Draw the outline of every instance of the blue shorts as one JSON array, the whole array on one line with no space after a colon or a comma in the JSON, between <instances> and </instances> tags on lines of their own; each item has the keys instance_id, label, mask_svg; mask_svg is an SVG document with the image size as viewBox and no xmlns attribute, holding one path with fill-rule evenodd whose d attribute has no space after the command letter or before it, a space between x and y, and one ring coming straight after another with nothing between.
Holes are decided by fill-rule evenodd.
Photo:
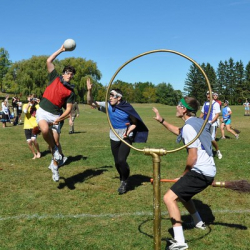
<instances>
[{"instance_id":1,"label":"blue shorts","mask_svg":"<svg viewBox=\"0 0 250 250\"><path fill-rule=\"evenodd\" d=\"M231 119L228 119L223 121L225 125L230 125L231 123Z\"/></svg>"}]
</instances>

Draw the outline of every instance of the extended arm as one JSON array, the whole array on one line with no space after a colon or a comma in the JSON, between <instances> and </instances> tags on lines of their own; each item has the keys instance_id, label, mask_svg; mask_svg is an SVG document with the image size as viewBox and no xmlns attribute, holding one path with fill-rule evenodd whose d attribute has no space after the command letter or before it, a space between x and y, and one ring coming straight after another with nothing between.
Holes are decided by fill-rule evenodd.
<instances>
[{"instance_id":1,"label":"extended arm","mask_svg":"<svg viewBox=\"0 0 250 250\"><path fill-rule=\"evenodd\" d=\"M93 100L92 91L93 83L92 85L91 81L89 77L87 80L87 91L88 89L87 96L87 104L93 107L94 108L98 108L99 106L97 102Z\"/></svg>"},{"instance_id":2,"label":"extended arm","mask_svg":"<svg viewBox=\"0 0 250 250\"><path fill-rule=\"evenodd\" d=\"M65 49L63 45L62 45L60 49L59 49L50 56L48 57L47 62L47 69L50 74L54 69L55 68L53 62L57 56L61 53L65 51Z\"/></svg>"},{"instance_id":3,"label":"extended arm","mask_svg":"<svg viewBox=\"0 0 250 250\"><path fill-rule=\"evenodd\" d=\"M156 113L154 114L157 115L153 118L164 125L164 127L165 127L171 132L176 135L179 135L180 133L180 128L171 124L164 120L163 119L160 114L158 110L157 110L154 106L152 110Z\"/></svg>"}]
</instances>

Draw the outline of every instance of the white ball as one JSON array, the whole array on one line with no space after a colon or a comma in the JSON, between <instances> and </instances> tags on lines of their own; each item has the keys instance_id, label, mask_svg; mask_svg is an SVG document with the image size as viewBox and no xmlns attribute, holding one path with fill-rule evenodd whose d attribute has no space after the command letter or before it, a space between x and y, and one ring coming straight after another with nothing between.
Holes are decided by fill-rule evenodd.
<instances>
[{"instance_id":1,"label":"white ball","mask_svg":"<svg viewBox=\"0 0 250 250\"><path fill-rule=\"evenodd\" d=\"M66 51L72 51L76 48L76 44L74 40L72 39L68 39L64 41L63 45Z\"/></svg>"}]
</instances>

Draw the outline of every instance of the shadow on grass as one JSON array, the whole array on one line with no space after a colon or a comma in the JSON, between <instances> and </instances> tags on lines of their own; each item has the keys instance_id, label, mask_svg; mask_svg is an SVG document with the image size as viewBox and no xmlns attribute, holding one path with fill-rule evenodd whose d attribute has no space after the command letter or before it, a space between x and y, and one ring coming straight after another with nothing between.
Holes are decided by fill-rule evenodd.
<instances>
[{"instance_id":1,"label":"shadow on grass","mask_svg":"<svg viewBox=\"0 0 250 250\"><path fill-rule=\"evenodd\" d=\"M82 133L87 133L87 131L76 131L73 133L69 135L72 135Z\"/></svg>"},{"instance_id":2,"label":"shadow on grass","mask_svg":"<svg viewBox=\"0 0 250 250\"><path fill-rule=\"evenodd\" d=\"M42 152L41 153L41 157L43 157L47 155L47 154L51 154L51 151L48 149Z\"/></svg>"},{"instance_id":3,"label":"shadow on grass","mask_svg":"<svg viewBox=\"0 0 250 250\"><path fill-rule=\"evenodd\" d=\"M142 185L142 184L146 182L150 182L150 178L152 177L141 175L133 175L129 177L129 182L128 180L129 185L128 186L128 190L126 191L130 191L133 190L137 187Z\"/></svg>"},{"instance_id":4,"label":"shadow on grass","mask_svg":"<svg viewBox=\"0 0 250 250\"><path fill-rule=\"evenodd\" d=\"M245 230L249 229L245 226L240 224L236 224L220 222L215 222L215 218L209 205L203 203L202 201L194 199L193 201L194 201L196 207L199 212L202 219L205 222L207 229L205 230L203 235L192 239L187 240L187 242L190 242L199 240L209 235L212 230L210 226L211 225L216 225L228 227L233 228L240 230ZM194 229L194 225L192 221L192 219L190 215L182 215L183 227L184 230L189 230ZM147 237L154 238L151 234L144 232L146 231L142 228L148 223L152 223L152 228L153 226L153 219L148 219L144 221L143 221L138 227L139 232L147 236ZM162 216L161 220L168 220L171 228L170 227L168 231L172 238L174 237L173 232L172 226L170 220L170 218L163 218ZM167 241L167 237L163 237L165 238L161 238L161 241Z\"/></svg>"},{"instance_id":5,"label":"shadow on grass","mask_svg":"<svg viewBox=\"0 0 250 250\"><path fill-rule=\"evenodd\" d=\"M59 183L58 188L58 189L62 189L66 187L70 189L70 190L74 190L75 188L75 184L78 183L82 183L87 180L94 177L102 174L107 171L108 171L107 168L111 167L109 166L103 166L97 169L88 169L83 172L76 175L72 176L68 178L65 178L61 177L59 178L64 180L64 183Z\"/></svg>"},{"instance_id":6,"label":"shadow on grass","mask_svg":"<svg viewBox=\"0 0 250 250\"><path fill-rule=\"evenodd\" d=\"M64 165L62 167L66 165L69 165L70 163L82 160L86 160L88 158L82 155L77 155L75 156L68 156L68 158Z\"/></svg>"}]
</instances>

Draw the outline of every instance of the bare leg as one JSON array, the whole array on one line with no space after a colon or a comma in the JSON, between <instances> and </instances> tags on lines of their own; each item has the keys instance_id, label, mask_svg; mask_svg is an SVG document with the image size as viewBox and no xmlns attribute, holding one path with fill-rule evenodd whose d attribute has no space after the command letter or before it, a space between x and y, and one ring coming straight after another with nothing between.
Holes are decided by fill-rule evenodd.
<instances>
[{"instance_id":1,"label":"bare leg","mask_svg":"<svg viewBox=\"0 0 250 250\"><path fill-rule=\"evenodd\" d=\"M173 227L177 226L181 226L182 224L181 220L181 216L180 211L178 207L177 202L178 196L171 190L167 190L169 191L165 194L163 199L168 211Z\"/></svg>"},{"instance_id":2,"label":"bare leg","mask_svg":"<svg viewBox=\"0 0 250 250\"><path fill-rule=\"evenodd\" d=\"M37 151L36 156L36 158L40 158L41 157L40 148L39 150L39 145L36 139L32 139L32 141Z\"/></svg>"},{"instance_id":3,"label":"bare leg","mask_svg":"<svg viewBox=\"0 0 250 250\"><path fill-rule=\"evenodd\" d=\"M47 142L51 149L54 149L55 145L55 143L53 135L50 128L49 127L48 123L44 120L40 120L39 122L39 126L41 130L44 140Z\"/></svg>"},{"instance_id":4,"label":"bare leg","mask_svg":"<svg viewBox=\"0 0 250 250\"><path fill-rule=\"evenodd\" d=\"M220 130L221 128L221 134L224 139L225 136L224 127L224 123L221 123Z\"/></svg>"},{"instance_id":5,"label":"bare leg","mask_svg":"<svg viewBox=\"0 0 250 250\"><path fill-rule=\"evenodd\" d=\"M213 139L212 144L216 150L217 152L219 150L217 142L214 140Z\"/></svg>"},{"instance_id":6,"label":"bare leg","mask_svg":"<svg viewBox=\"0 0 250 250\"><path fill-rule=\"evenodd\" d=\"M36 154L34 149L33 146L32 140L28 140L30 141L27 141L29 148L33 154L33 158L31 159L35 159L36 158Z\"/></svg>"},{"instance_id":7,"label":"bare leg","mask_svg":"<svg viewBox=\"0 0 250 250\"><path fill-rule=\"evenodd\" d=\"M54 139L55 143L58 148L60 154L63 155L63 154L60 142L59 143L60 138L60 134L56 133L58 132L52 129Z\"/></svg>"},{"instance_id":8,"label":"bare leg","mask_svg":"<svg viewBox=\"0 0 250 250\"><path fill-rule=\"evenodd\" d=\"M231 133L235 136L237 135L230 127L230 125L226 125L226 127L227 131Z\"/></svg>"}]
</instances>

